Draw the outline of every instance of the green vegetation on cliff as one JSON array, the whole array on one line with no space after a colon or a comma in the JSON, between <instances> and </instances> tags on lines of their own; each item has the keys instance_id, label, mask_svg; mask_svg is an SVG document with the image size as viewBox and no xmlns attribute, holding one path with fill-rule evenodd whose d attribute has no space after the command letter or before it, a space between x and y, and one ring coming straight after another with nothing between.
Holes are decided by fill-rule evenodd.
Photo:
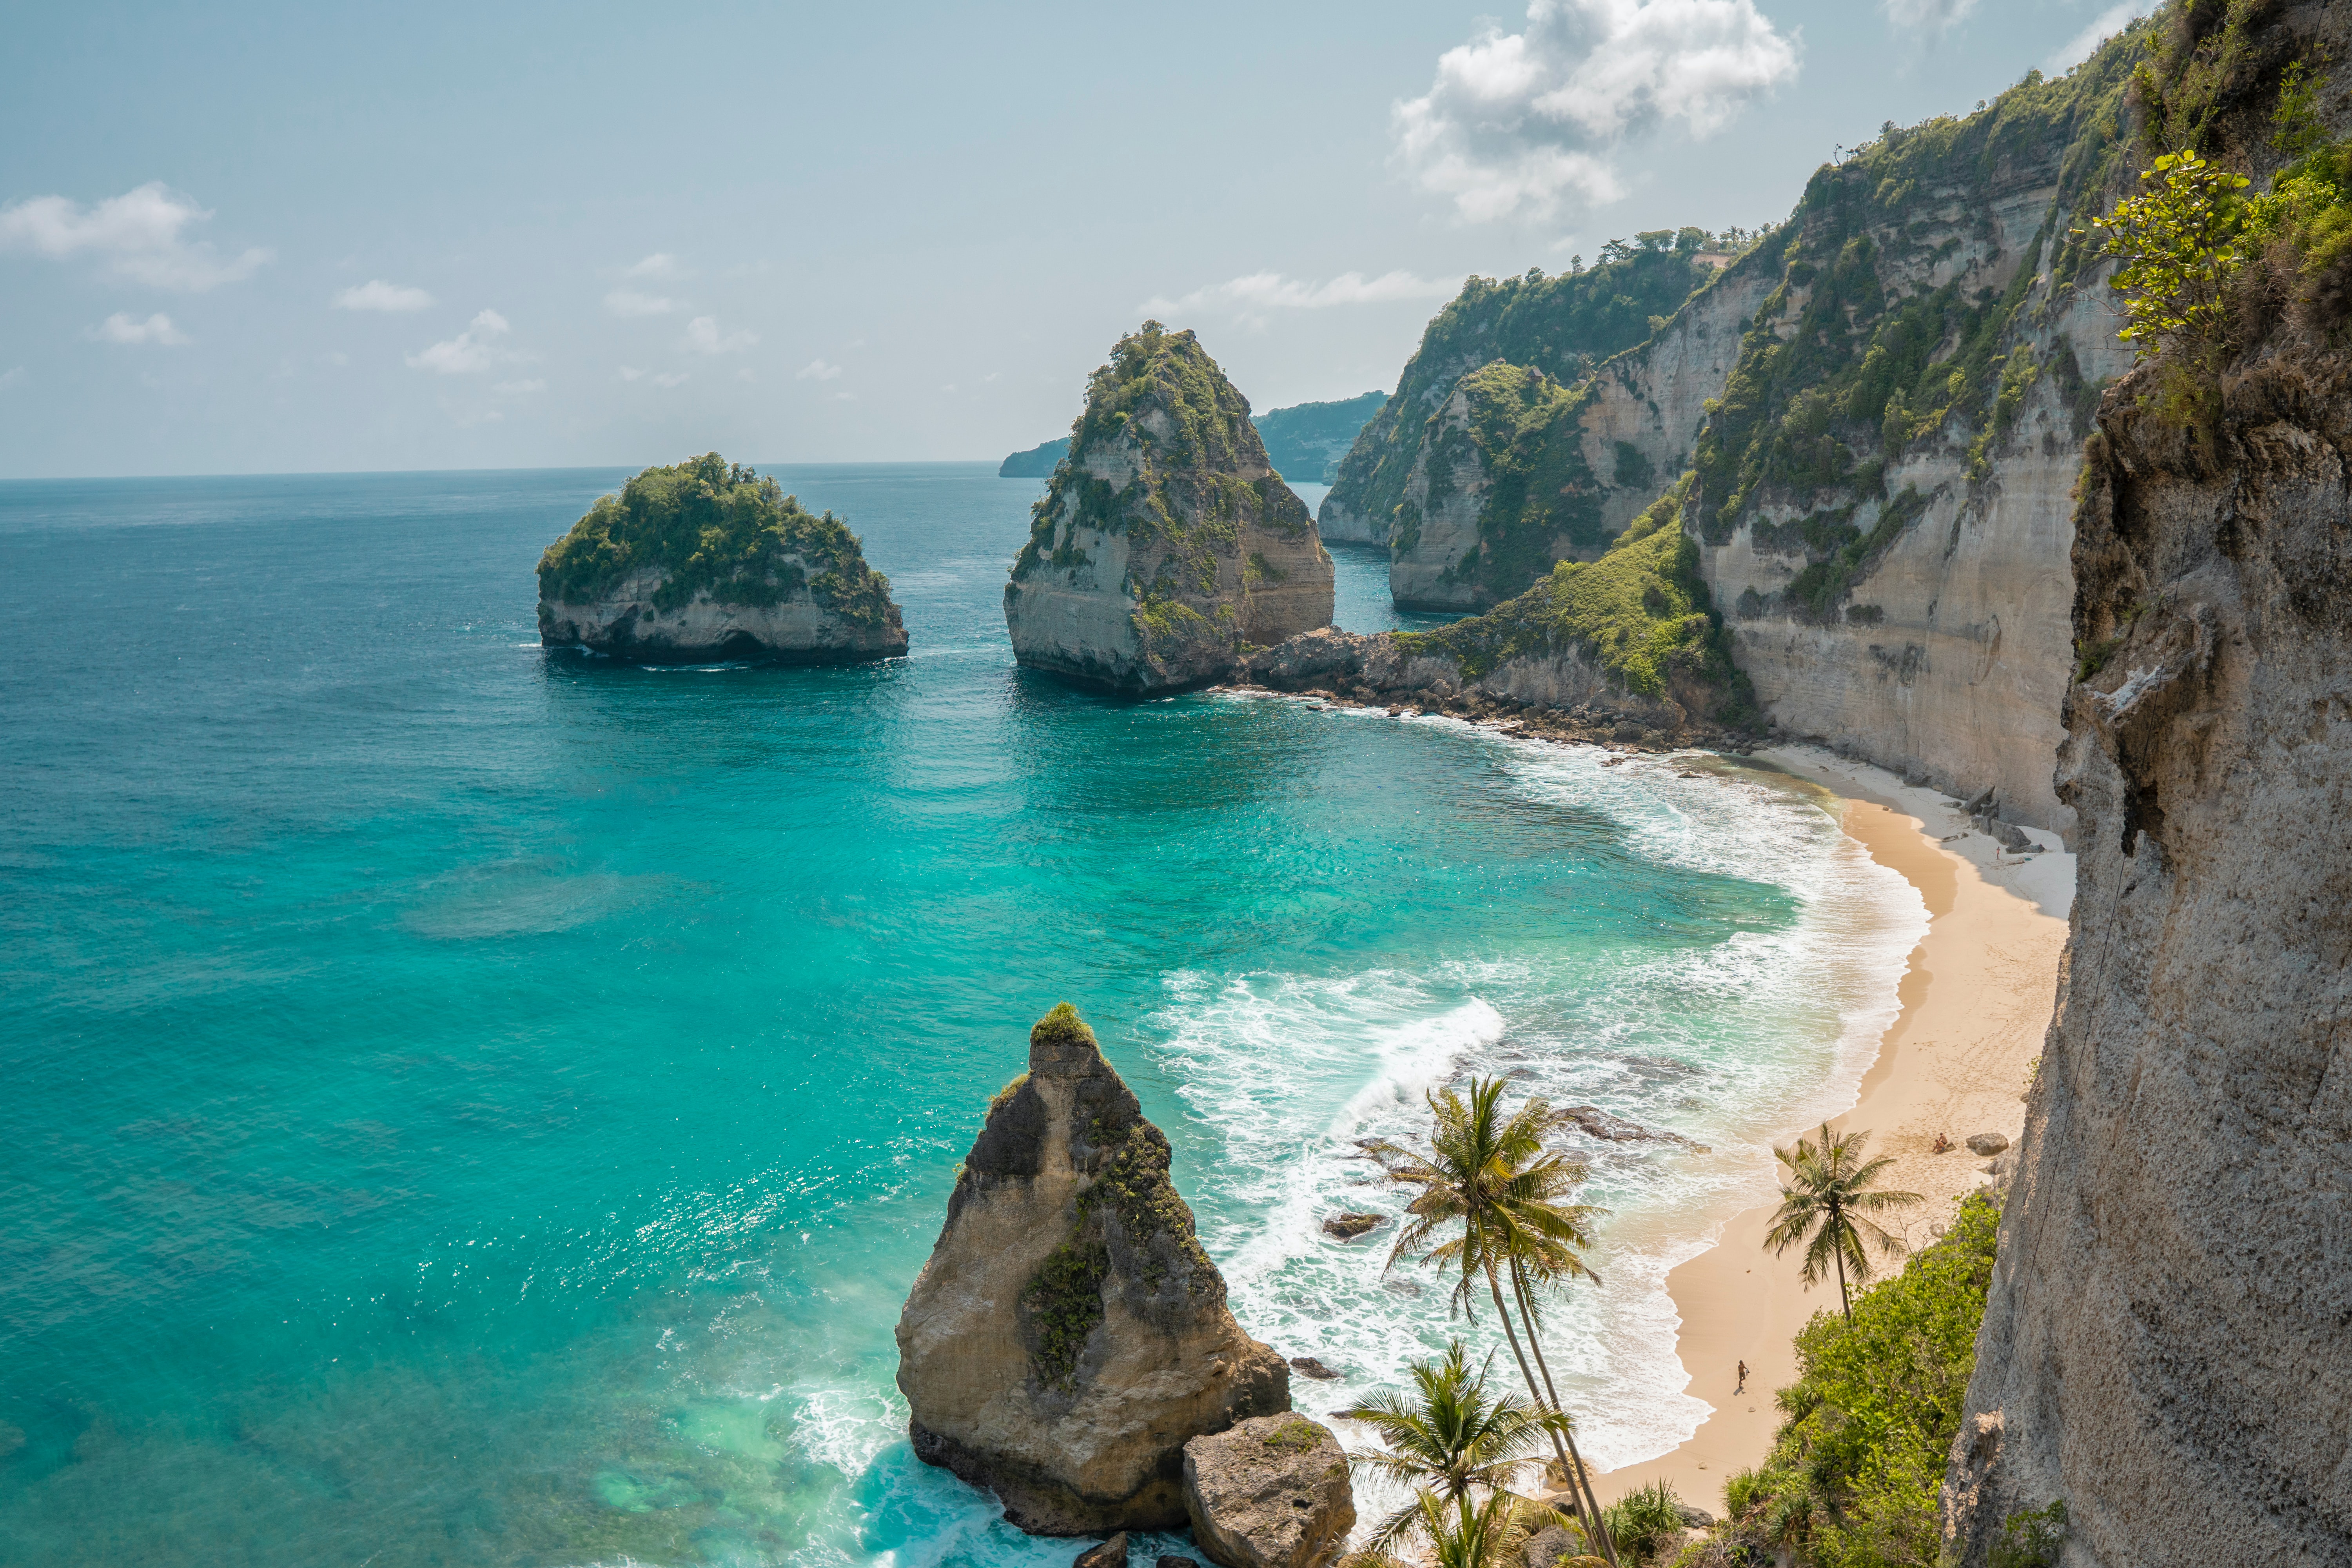
<instances>
[{"instance_id":1,"label":"green vegetation on cliff","mask_svg":"<svg viewBox=\"0 0 2352 1568\"><path fill-rule=\"evenodd\" d=\"M1085 410L1074 427L1070 458L1056 469L1046 493L1032 509L1032 534L1012 568L1013 579L1083 559L1075 537L1080 528L1129 535L1135 542L1158 542L1167 546L1154 579L1129 584L1139 603L1171 602L1163 615L1198 615L1173 601L1180 593L1214 594L1220 556L1237 550L1244 522L1296 538L1312 526L1303 503L1271 471L1245 479L1244 471L1267 468L1264 447L1249 420L1247 404L1189 331L1171 332L1149 321L1140 330L1119 340L1109 361L1092 373ZM1087 468L1090 454L1126 442L1134 471L1123 485L1094 476Z\"/></svg>"},{"instance_id":2,"label":"green vegetation on cliff","mask_svg":"<svg viewBox=\"0 0 2352 1568\"><path fill-rule=\"evenodd\" d=\"M1817 561L1828 561L1864 535L1850 523L1857 506L1891 518L1885 473L1914 442L1938 438L1967 447L1971 482L1985 477L1991 446L2007 434L2031 381L2046 370L2074 394L2078 423L2086 426L2091 395L2063 341L2053 365L2039 365L2022 338L2020 312L2045 268L2053 283L2070 279L2091 256L2083 240L2067 233L2067 213L2086 214L2112 177L2122 142L2126 88L2144 46L2142 28L2118 38L2063 79L2044 79L2037 70L1979 112L1885 132L1849 160L1815 174L1791 223L1782 284L1759 310L1716 411L1695 447L1696 521L1710 542L1728 540L1742 516L1761 506L1841 516L1845 531L1824 531ZM1983 190L2037 167L2052 169L2060 193L2048 223L2032 239L2005 292L1910 284L1969 242L1957 226L1924 222L1919 211L1959 190Z\"/></svg>"},{"instance_id":3,"label":"green vegetation on cliff","mask_svg":"<svg viewBox=\"0 0 2352 1568\"><path fill-rule=\"evenodd\" d=\"M1890 1568L1937 1563L1941 1542L1938 1500L1948 1451L1959 1426L1993 1269L2000 1209L1979 1195L1962 1203L1948 1232L1915 1255L1899 1275L1855 1294L1850 1323L1825 1309L1796 1337L1800 1378L1776 1395L1785 1418L1764 1465L1731 1477L1726 1486L1727 1521L1721 1534L1693 1555L1696 1563L1768 1561L1783 1550L1808 1568Z\"/></svg>"},{"instance_id":4,"label":"green vegetation on cliff","mask_svg":"<svg viewBox=\"0 0 2352 1568\"><path fill-rule=\"evenodd\" d=\"M1049 478L1069 450L1070 437L1064 437L1044 442L1034 447L1008 455L1003 461L998 471L999 478Z\"/></svg>"},{"instance_id":5,"label":"green vegetation on cliff","mask_svg":"<svg viewBox=\"0 0 2352 1568\"><path fill-rule=\"evenodd\" d=\"M1543 371L1549 377L1572 384L1604 358L1641 342L1717 272L1697 257L1710 237L1696 227L1642 235L1633 247L1613 242L1600 266L1547 278L1538 268L1514 279L1470 278L1459 296L1434 317L1400 377L1397 391L1361 433L1336 472L1330 501L1371 520L1377 532L1393 517L1423 437L1424 424L1462 374L1496 360Z\"/></svg>"},{"instance_id":6,"label":"green vegetation on cliff","mask_svg":"<svg viewBox=\"0 0 2352 1568\"><path fill-rule=\"evenodd\" d=\"M1305 403L1253 416L1253 422L1265 446L1271 464L1289 480L1303 482L1328 482L1361 430L1387 401L1387 394L1376 390L1348 400Z\"/></svg>"},{"instance_id":7,"label":"green vegetation on cliff","mask_svg":"<svg viewBox=\"0 0 2352 1568\"><path fill-rule=\"evenodd\" d=\"M1450 579L1481 584L1497 599L1510 596L1544 574L1555 560L1554 540L1563 538L1575 548L1594 549L1604 543L1599 488L1583 456L1578 423L1586 397L1539 370L1497 361L1463 376L1454 385L1465 404L1464 421L1433 419L1423 459L1428 510L1444 503L1466 447L1475 449L1489 482L1479 518L1479 542L1448 570ZM1419 536L1425 509L1408 497L1398 507L1393 542L1400 553L1411 550Z\"/></svg>"},{"instance_id":8,"label":"green vegetation on cliff","mask_svg":"<svg viewBox=\"0 0 2352 1568\"><path fill-rule=\"evenodd\" d=\"M1682 528L1683 508L1694 482L1687 473L1628 527L1606 553L1593 563L1561 562L1537 585L1484 615L1428 633L1398 634L1397 640L1408 652L1449 653L1460 661L1465 677L1475 679L1522 654L1544 654L1581 647L1630 691L1653 699L1671 699L1697 717L1735 726L1753 720L1756 698L1747 678L1733 663L1728 640L1698 571L1697 546Z\"/></svg>"},{"instance_id":9,"label":"green vegetation on cliff","mask_svg":"<svg viewBox=\"0 0 2352 1568\"><path fill-rule=\"evenodd\" d=\"M571 530L543 553L538 571L542 598L576 605L594 602L635 573L656 568L664 574L650 601L659 610L676 609L701 595L730 604L772 606L806 587L821 606L860 625L881 625L888 610L888 579L866 566L859 540L830 512L812 516L775 483L744 466L729 464L715 452L671 465L650 467L627 481L618 496L602 496Z\"/></svg>"}]
</instances>

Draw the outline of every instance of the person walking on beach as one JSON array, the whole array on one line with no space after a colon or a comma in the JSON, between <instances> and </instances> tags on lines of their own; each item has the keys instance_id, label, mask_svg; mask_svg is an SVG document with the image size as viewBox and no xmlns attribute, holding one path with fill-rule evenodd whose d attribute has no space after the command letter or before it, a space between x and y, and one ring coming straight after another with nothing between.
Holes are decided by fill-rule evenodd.
<instances>
[{"instance_id":1,"label":"person walking on beach","mask_svg":"<svg viewBox=\"0 0 2352 1568\"><path fill-rule=\"evenodd\" d=\"M1744 1393L1745 1381L1749 1374L1749 1370L1743 1359L1738 1362L1738 1385L1735 1390L1736 1394Z\"/></svg>"}]
</instances>

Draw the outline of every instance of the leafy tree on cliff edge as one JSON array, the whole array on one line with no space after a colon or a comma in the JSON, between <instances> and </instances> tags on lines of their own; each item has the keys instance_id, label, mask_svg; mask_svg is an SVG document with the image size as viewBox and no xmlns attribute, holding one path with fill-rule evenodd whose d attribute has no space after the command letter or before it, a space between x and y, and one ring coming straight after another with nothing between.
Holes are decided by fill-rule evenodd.
<instances>
[{"instance_id":1,"label":"leafy tree on cliff edge","mask_svg":"<svg viewBox=\"0 0 2352 1568\"><path fill-rule=\"evenodd\" d=\"M1432 1489L1457 1505L1470 1497L1474 1487L1502 1489L1511 1471L1551 1433L1566 1429L1566 1417L1511 1394L1489 1397L1485 1367L1473 1373L1461 1341L1455 1340L1441 1361L1417 1363L1411 1368L1419 1397L1382 1392L1338 1415L1371 1425L1387 1445L1386 1451L1349 1456L1354 1468L1424 1489ZM1417 1500L1392 1513L1371 1535L1365 1549L1381 1552L1406 1534L1427 1533L1428 1517Z\"/></svg>"},{"instance_id":2,"label":"leafy tree on cliff edge","mask_svg":"<svg viewBox=\"0 0 2352 1568\"><path fill-rule=\"evenodd\" d=\"M1849 1264L1855 1284L1868 1280L1872 1266L1864 1241L1865 1236L1885 1255L1901 1255L1906 1245L1864 1216L1924 1201L1916 1193L1871 1190L1892 1157L1862 1162L1861 1150L1868 1132L1833 1133L1824 1122L1819 1145L1801 1138L1792 1151L1775 1148L1775 1156L1790 1172L1781 1205L1764 1241L1779 1256L1809 1238L1801 1276L1807 1288L1818 1284L1834 1264L1843 1313L1851 1322L1852 1313L1847 1280Z\"/></svg>"},{"instance_id":3,"label":"leafy tree on cliff edge","mask_svg":"<svg viewBox=\"0 0 2352 1568\"><path fill-rule=\"evenodd\" d=\"M1531 1098L1508 1117L1501 1110L1502 1079L1473 1079L1466 1097L1450 1089L1426 1096L1433 1119L1426 1155L1384 1139L1369 1142L1366 1152L1381 1164L1392 1183L1419 1189L1389 1261L1418 1256L1441 1267L1460 1266L1452 1298L1454 1308L1474 1316L1477 1283L1483 1279L1531 1394L1539 1408L1559 1411L1546 1364L1542 1385L1522 1343L1517 1320L1503 1291L1502 1275L1508 1271L1522 1313L1532 1298L1532 1283L1591 1273L1578 1254L1591 1244L1586 1226L1601 1209L1564 1202L1586 1178L1584 1164L1543 1148L1542 1137L1553 1118L1542 1099ZM1581 1511L1598 1545L1612 1566L1618 1562L1566 1419L1552 1432L1560 1468L1583 1497ZM1525 1322L1532 1342L1538 1322L1529 1316ZM1457 1224L1460 1234L1440 1238Z\"/></svg>"}]
</instances>

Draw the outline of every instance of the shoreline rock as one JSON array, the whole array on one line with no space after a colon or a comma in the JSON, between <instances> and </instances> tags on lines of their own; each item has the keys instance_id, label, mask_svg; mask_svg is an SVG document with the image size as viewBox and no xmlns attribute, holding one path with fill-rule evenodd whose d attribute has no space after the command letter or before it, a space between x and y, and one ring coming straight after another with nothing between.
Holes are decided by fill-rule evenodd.
<instances>
[{"instance_id":1,"label":"shoreline rock","mask_svg":"<svg viewBox=\"0 0 2352 1568\"><path fill-rule=\"evenodd\" d=\"M755 663L844 665L903 656L908 647L900 610L889 598L887 579L866 566L859 540L829 513L814 517L771 479L710 453L678 464L649 468L628 480L618 496L604 496L541 558L538 621L541 644L649 664Z\"/></svg>"},{"instance_id":2,"label":"shoreline rock","mask_svg":"<svg viewBox=\"0 0 2352 1568\"><path fill-rule=\"evenodd\" d=\"M910 1405L909 1434L918 1457L998 1495L1008 1521L1030 1534L1062 1536L1179 1528L1184 1522L1183 1447L1188 1440L1289 1408L1289 1367L1276 1352L1244 1334L1226 1307L1224 1282L1194 1237L1192 1214L1168 1179L1169 1147L1066 1003L1032 1029L1029 1070L996 1096L956 1183L942 1231L898 1323L898 1385Z\"/></svg>"},{"instance_id":3,"label":"shoreline rock","mask_svg":"<svg viewBox=\"0 0 2352 1568\"><path fill-rule=\"evenodd\" d=\"M1306 507L1272 469L1244 399L1189 331L1171 332L1150 321L1116 344L1109 363L1095 371L1068 454L1033 511L1033 533L1013 565L1003 596L1007 626L1019 665L1139 697L1198 688L1229 677L1244 644L1272 644L1331 620L1334 572Z\"/></svg>"},{"instance_id":4,"label":"shoreline rock","mask_svg":"<svg viewBox=\"0 0 2352 1568\"><path fill-rule=\"evenodd\" d=\"M1223 1433L1193 1438L1183 1447L1183 1495L1195 1540L1204 1555L1222 1568L1322 1568L1340 1556L1357 1518L1346 1457L1330 1429L1302 1415L1292 1414L1247 1419Z\"/></svg>"}]
</instances>

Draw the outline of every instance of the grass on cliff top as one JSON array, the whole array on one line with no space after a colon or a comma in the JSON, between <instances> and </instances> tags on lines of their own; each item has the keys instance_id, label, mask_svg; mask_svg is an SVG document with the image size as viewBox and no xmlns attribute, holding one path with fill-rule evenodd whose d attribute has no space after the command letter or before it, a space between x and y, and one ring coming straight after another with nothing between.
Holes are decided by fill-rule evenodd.
<instances>
[{"instance_id":1,"label":"grass on cliff top","mask_svg":"<svg viewBox=\"0 0 2352 1568\"><path fill-rule=\"evenodd\" d=\"M1384 526L1394 515L1424 435L1423 425L1461 374L1495 360L1543 370L1549 376L1571 384L1602 360L1639 343L1717 272L1696 258L1709 237L1697 228L1643 234L1632 247L1614 241L1598 266L1547 278L1538 268L1515 279L1467 279L1461 293L1433 319L1399 379L1397 392L1364 428L1334 475L1332 500Z\"/></svg>"},{"instance_id":2,"label":"grass on cliff top","mask_svg":"<svg viewBox=\"0 0 2352 1568\"><path fill-rule=\"evenodd\" d=\"M1697 545L1682 531L1682 508L1694 482L1687 473L1627 527L1605 555L1594 563L1560 563L1537 585L1485 615L1426 633L1398 634L1397 640L1408 653L1445 653L1458 658L1466 678L1476 679L1521 654L1541 655L1580 646L1627 690L1648 698L1671 698L1696 715L1736 726L1755 715L1753 689L1732 659L1728 641L1699 572Z\"/></svg>"},{"instance_id":3,"label":"grass on cliff top","mask_svg":"<svg viewBox=\"0 0 2352 1568\"><path fill-rule=\"evenodd\" d=\"M1765 1464L1727 1480L1724 1537L1734 1562L1767 1560L1780 1548L1792 1549L1795 1563L1822 1568L1867 1568L1937 1563L1941 1544L1939 1495L1948 1452L1961 1419L1994 1263L2000 1209L1988 1198L1974 1195L1961 1205L1948 1232L1912 1257L1900 1273L1854 1295L1851 1325L1824 1308L1795 1339L1800 1376L1775 1396L1785 1417Z\"/></svg>"},{"instance_id":4,"label":"grass on cliff top","mask_svg":"<svg viewBox=\"0 0 2352 1568\"><path fill-rule=\"evenodd\" d=\"M830 512L812 516L775 483L713 452L672 465L650 467L627 481L618 496L602 496L568 533L546 550L538 569L541 596L578 605L600 598L633 572L657 567L665 575L651 602L660 610L677 609L704 592L722 603L772 606L807 585L820 605L864 626L879 625L888 611L888 579L866 566L859 540Z\"/></svg>"}]
</instances>

